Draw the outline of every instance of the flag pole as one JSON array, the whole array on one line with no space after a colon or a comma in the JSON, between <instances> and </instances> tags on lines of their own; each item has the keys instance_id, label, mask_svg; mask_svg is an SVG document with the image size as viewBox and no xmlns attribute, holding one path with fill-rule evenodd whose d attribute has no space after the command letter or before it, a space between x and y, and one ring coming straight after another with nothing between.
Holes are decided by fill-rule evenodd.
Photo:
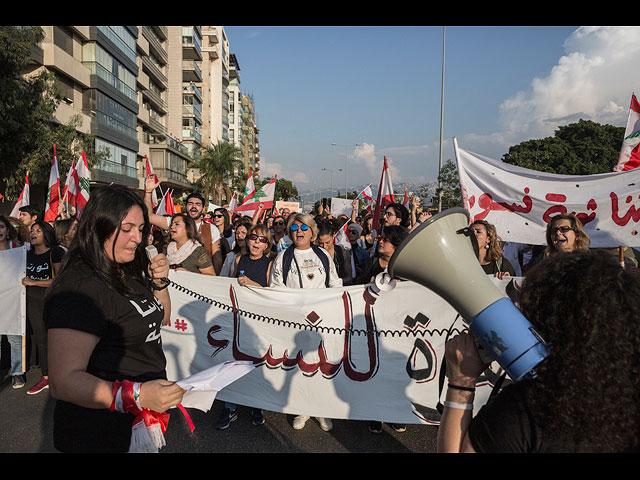
<instances>
[{"instance_id":1,"label":"flag pole","mask_svg":"<svg viewBox=\"0 0 640 480\"><path fill-rule=\"evenodd\" d=\"M446 28L447 27L443 26L443 39L442 62L442 70L441 93L440 137L439 154L438 184L438 212L442 212L442 183L440 175L442 168L442 153L443 131L444 98L444 85L445 63L445 40Z\"/></svg>"}]
</instances>

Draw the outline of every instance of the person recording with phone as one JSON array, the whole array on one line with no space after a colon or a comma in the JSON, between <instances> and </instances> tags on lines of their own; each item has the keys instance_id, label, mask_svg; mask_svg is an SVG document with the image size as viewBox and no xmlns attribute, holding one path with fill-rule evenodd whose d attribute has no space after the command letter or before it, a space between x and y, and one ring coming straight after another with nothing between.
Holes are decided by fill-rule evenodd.
<instances>
[{"instance_id":1,"label":"person recording with phone","mask_svg":"<svg viewBox=\"0 0 640 480\"><path fill-rule=\"evenodd\" d=\"M65 452L127 452L131 443L133 421L141 410L161 413L181 402L184 390L166 378L166 361L162 347L160 328L169 321L171 309L170 297L167 290L169 263L162 252L149 260L145 250L151 227L145 205L136 193L120 186L107 186L93 192L80 220L76 237L46 297L45 316L49 341L49 379L52 396L56 399L53 432L55 449Z\"/></svg>"}]
</instances>

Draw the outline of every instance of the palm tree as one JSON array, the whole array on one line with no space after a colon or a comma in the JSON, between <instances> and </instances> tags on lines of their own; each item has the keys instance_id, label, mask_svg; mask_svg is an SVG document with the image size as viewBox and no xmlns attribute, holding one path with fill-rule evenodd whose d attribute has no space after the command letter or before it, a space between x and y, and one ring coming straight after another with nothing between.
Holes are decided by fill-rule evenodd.
<instances>
[{"instance_id":1,"label":"palm tree","mask_svg":"<svg viewBox=\"0 0 640 480\"><path fill-rule=\"evenodd\" d=\"M204 195L207 199L212 198L213 202L219 205L223 204L222 199L226 198L227 202L230 201L232 193L229 187L225 182L225 178L233 177L234 170L237 166L241 166L241 150L233 144L220 140L214 145L210 145L204 148L201 159L193 167L200 169L202 176L201 181L204 188Z\"/></svg>"}]
</instances>

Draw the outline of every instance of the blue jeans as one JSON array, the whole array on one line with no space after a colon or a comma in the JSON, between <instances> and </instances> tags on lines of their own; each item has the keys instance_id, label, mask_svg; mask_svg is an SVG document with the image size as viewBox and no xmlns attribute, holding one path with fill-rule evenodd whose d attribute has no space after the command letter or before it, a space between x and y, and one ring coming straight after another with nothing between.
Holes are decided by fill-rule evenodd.
<instances>
[{"instance_id":1,"label":"blue jeans","mask_svg":"<svg viewBox=\"0 0 640 480\"><path fill-rule=\"evenodd\" d=\"M10 358L11 362L10 373L11 376L24 374L24 366L22 361L23 341L25 337L18 335L6 335L7 338L10 345Z\"/></svg>"}]
</instances>

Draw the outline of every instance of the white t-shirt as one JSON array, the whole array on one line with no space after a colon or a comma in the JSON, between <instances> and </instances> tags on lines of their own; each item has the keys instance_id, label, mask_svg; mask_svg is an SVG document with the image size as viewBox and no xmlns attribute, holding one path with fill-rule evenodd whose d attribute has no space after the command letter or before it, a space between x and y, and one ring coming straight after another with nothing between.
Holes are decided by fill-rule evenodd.
<instances>
[{"instance_id":1,"label":"white t-shirt","mask_svg":"<svg viewBox=\"0 0 640 480\"><path fill-rule=\"evenodd\" d=\"M325 271L321 260L316 254L312 248L304 250L294 249L294 256L287 277L286 286L283 281L283 261L284 251L280 252L275 259L272 269L270 287L277 287L302 288L325 288ZM329 273L329 287L342 287L342 281L338 276L333 262L328 253L322 249L322 253L328 257L330 270ZM302 285L299 283L302 278ZM298 270L299 265L300 273Z\"/></svg>"}]
</instances>

